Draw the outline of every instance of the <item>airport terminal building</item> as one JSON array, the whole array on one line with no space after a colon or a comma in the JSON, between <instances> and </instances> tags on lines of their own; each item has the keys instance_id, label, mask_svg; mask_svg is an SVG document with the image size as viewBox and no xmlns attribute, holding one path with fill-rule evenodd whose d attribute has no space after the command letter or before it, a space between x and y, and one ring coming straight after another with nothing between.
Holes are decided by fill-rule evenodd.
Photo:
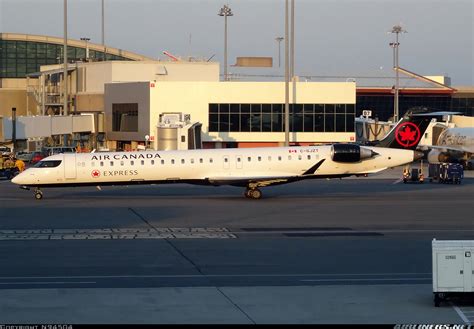
<instances>
[{"instance_id":1,"label":"airport terminal building","mask_svg":"<svg viewBox=\"0 0 474 329\"><path fill-rule=\"evenodd\" d=\"M0 38L0 143L10 141L11 131L5 128L14 107L18 117L29 116L28 123L37 120L62 129L50 129L49 144L61 143L60 135L70 135L69 144L80 144L87 149L98 148L132 150L142 144L155 149L160 148L160 139L168 138L163 133L169 114L178 114L196 128L199 122L200 141L192 146L209 148L261 146L275 146L284 144L284 81L221 81L218 62L182 60L156 60L127 51L76 40L68 40L68 70L65 78L62 63L63 38L7 33L1 33ZM362 114L362 110L372 110L372 117L387 122L393 113L393 89L390 82L382 84L367 84L360 78L331 82L313 82L297 77L290 87L290 143L300 145L331 142L349 142L355 140L354 119ZM424 106L461 113L470 116L474 116L474 87L451 87L448 79L436 77L423 77L407 71L408 75L416 76L418 84L410 83L400 87L400 116L413 106ZM70 116L87 115L78 125L72 117L67 124L58 123L65 112ZM68 109L64 111L64 79L68 81ZM22 138L41 140L46 129L41 136L33 134ZM184 135L177 136L179 141Z\"/></svg>"}]
</instances>

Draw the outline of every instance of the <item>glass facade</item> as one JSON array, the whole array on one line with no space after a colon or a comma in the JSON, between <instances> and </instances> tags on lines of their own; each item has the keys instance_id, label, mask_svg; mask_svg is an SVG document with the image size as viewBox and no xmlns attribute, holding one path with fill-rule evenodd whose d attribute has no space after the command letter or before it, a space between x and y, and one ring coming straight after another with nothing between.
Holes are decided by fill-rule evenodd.
<instances>
[{"instance_id":1,"label":"glass facade","mask_svg":"<svg viewBox=\"0 0 474 329\"><path fill-rule=\"evenodd\" d=\"M0 40L0 78L25 78L27 74L40 71L40 66L61 63L63 59L63 45L48 43L26 41L4 40ZM68 46L68 61L80 61L85 59L86 52L85 47L83 48ZM90 49L89 52L89 60L104 60L104 53ZM127 58L111 54L107 54L107 60L129 60Z\"/></svg>"},{"instance_id":2,"label":"glass facade","mask_svg":"<svg viewBox=\"0 0 474 329\"><path fill-rule=\"evenodd\" d=\"M209 104L209 132L284 132L284 104ZM290 104L290 132L354 132L355 107L354 104Z\"/></svg>"},{"instance_id":3,"label":"glass facade","mask_svg":"<svg viewBox=\"0 0 474 329\"><path fill-rule=\"evenodd\" d=\"M474 98L463 98L453 97L450 95L438 95L434 96L430 95L401 95L399 98L399 108L400 116L404 115L410 108L421 106L436 109L440 111L448 111L459 112L470 117L474 115ZM387 121L393 116L394 106L394 95L358 95L356 98L356 115L358 116L362 115L362 110L372 110L372 116L373 118L377 117L380 121Z\"/></svg>"},{"instance_id":4,"label":"glass facade","mask_svg":"<svg viewBox=\"0 0 474 329\"><path fill-rule=\"evenodd\" d=\"M474 95L471 95L471 97L453 97L451 100L451 111L458 112L460 112L468 116L474 116Z\"/></svg>"}]
</instances>

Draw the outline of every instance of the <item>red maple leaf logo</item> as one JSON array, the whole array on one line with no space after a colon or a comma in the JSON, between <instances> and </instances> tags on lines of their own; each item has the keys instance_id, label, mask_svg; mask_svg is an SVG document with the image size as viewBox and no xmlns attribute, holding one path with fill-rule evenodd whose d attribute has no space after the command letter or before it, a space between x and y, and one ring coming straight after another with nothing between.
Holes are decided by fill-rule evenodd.
<instances>
[{"instance_id":1,"label":"red maple leaf logo","mask_svg":"<svg viewBox=\"0 0 474 329\"><path fill-rule=\"evenodd\" d=\"M98 178L100 175L100 171L98 170L93 170L91 174L93 178Z\"/></svg>"},{"instance_id":2,"label":"red maple leaf logo","mask_svg":"<svg viewBox=\"0 0 474 329\"><path fill-rule=\"evenodd\" d=\"M417 144L421 136L419 128L414 124L410 122L406 122L399 127L397 128L395 136L396 139L399 144L404 147L409 147L413 146Z\"/></svg>"},{"instance_id":3,"label":"red maple leaf logo","mask_svg":"<svg viewBox=\"0 0 474 329\"><path fill-rule=\"evenodd\" d=\"M407 126L404 131L400 131L399 134L401 138L402 141L407 141L408 144L408 141L412 141L415 140L416 131L414 129L412 132L409 126Z\"/></svg>"}]
</instances>

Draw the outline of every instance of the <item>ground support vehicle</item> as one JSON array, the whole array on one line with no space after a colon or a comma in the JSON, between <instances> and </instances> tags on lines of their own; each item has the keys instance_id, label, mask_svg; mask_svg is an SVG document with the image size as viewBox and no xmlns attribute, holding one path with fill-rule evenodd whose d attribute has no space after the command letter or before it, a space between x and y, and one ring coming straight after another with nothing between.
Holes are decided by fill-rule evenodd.
<instances>
[{"instance_id":1,"label":"ground support vehicle","mask_svg":"<svg viewBox=\"0 0 474 329\"><path fill-rule=\"evenodd\" d=\"M464 175L464 170L462 165L457 163L444 163L440 166L439 183L454 184L461 184L461 180L463 179Z\"/></svg>"},{"instance_id":2,"label":"ground support vehicle","mask_svg":"<svg viewBox=\"0 0 474 329\"><path fill-rule=\"evenodd\" d=\"M432 277L433 285L434 303L435 307L439 307L441 302L454 298L470 298L474 297L474 240L440 240L432 239L432 268L433 272Z\"/></svg>"},{"instance_id":3,"label":"ground support vehicle","mask_svg":"<svg viewBox=\"0 0 474 329\"><path fill-rule=\"evenodd\" d=\"M462 165L457 163L434 163L429 165L429 182L436 181L436 180L440 183L445 183L460 184L464 176L464 170Z\"/></svg>"},{"instance_id":4,"label":"ground support vehicle","mask_svg":"<svg viewBox=\"0 0 474 329\"><path fill-rule=\"evenodd\" d=\"M12 165L9 166L3 163L1 164L0 165L0 178L5 178L9 180L15 176L19 173L19 169L16 166Z\"/></svg>"},{"instance_id":5,"label":"ground support vehicle","mask_svg":"<svg viewBox=\"0 0 474 329\"><path fill-rule=\"evenodd\" d=\"M408 169L410 168L405 168L403 174L403 181L404 183L413 182L423 183L424 181L424 177L423 173L422 168L414 168Z\"/></svg>"}]
</instances>

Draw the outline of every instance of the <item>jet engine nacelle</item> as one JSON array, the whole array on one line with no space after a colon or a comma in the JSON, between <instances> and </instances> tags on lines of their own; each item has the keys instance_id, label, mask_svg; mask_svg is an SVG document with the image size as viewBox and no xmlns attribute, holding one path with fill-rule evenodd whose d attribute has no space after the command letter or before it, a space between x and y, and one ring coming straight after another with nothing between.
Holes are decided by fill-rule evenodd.
<instances>
[{"instance_id":1,"label":"jet engine nacelle","mask_svg":"<svg viewBox=\"0 0 474 329\"><path fill-rule=\"evenodd\" d=\"M331 159L336 162L353 163L361 161L372 157L377 154L371 150L354 144L334 144L331 149Z\"/></svg>"},{"instance_id":2,"label":"jet engine nacelle","mask_svg":"<svg viewBox=\"0 0 474 329\"><path fill-rule=\"evenodd\" d=\"M444 152L439 150L433 149L428 153L427 158L429 163L456 163L461 159L463 159L463 153L461 152L449 151L451 152Z\"/></svg>"}]
</instances>

